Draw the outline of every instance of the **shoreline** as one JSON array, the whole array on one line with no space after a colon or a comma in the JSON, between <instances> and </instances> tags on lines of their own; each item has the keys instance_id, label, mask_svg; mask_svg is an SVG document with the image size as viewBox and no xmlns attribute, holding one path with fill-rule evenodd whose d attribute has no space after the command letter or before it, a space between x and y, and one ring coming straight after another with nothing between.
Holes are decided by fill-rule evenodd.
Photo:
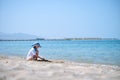
<instances>
[{"instance_id":1,"label":"shoreline","mask_svg":"<svg viewBox=\"0 0 120 80\"><path fill-rule=\"evenodd\" d=\"M53 62L45 62L31 61L27 61L22 57L13 56L11 57L4 56L0 56L0 80L14 80L12 79L19 80L51 80L49 79L54 80L119 80L120 78L120 68L119 66L109 65L95 64L81 63L66 61L62 62L64 63L58 62L57 64L54 59Z\"/></svg>"},{"instance_id":2,"label":"shoreline","mask_svg":"<svg viewBox=\"0 0 120 80\"><path fill-rule=\"evenodd\" d=\"M105 63L107 64L103 63L93 63L89 62L77 61L73 60L75 61L68 60L64 60L56 59L47 59L50 60L55 60L68 62L76 63L81 64L81 63L86 64L101 65L105 65L112 66L116 66L120 67L120 65L114 64L109 64ZM18 55L12 55L0 54L0 59L1 57L14 58L20 58L26 60L26 57L25 57L21 55L22 56Z\"/></svg>"}]
</instances>

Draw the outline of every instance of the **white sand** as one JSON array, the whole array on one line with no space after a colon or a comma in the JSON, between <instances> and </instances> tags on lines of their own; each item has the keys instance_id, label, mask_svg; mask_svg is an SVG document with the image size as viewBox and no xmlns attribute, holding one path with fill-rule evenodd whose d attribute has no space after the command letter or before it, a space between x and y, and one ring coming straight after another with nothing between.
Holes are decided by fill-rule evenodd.
<instances>
[{"instance_id":1,"label":"white sand","mask_svg":"<svg viewBox=\"0 0 120 80\"><path fill-rule=\"evenodd\" d=\"M78 63L70 62L59 63L54 62L50 63L51 62L42 62L30 61L26 61L25 59L18 57L2 57L1 55L0 60L0 80L120 80L120 67L116 66L105 65L95 64Z\"/></svg>"}]
</instances>

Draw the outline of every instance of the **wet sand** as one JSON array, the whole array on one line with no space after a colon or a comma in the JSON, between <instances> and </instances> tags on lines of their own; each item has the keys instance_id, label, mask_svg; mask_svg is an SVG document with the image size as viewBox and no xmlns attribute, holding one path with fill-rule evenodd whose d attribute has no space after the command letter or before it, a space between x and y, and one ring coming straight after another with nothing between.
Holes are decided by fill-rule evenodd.
<instances>
[{"instance_id":1,"label":"wet sand","mask_svg":"<svg viewBox=\"0 0 120 80\"><path fill-rule=\"evenodd\" d=\"M107 65L95 64L79 63L64 61L59 61L53 60L53 62L49 62L35 61L27 61L23 58L19 57L10 57L0 56L0 80L120 80L120 67L118 66Z\"/></svg>"}]
</instances>

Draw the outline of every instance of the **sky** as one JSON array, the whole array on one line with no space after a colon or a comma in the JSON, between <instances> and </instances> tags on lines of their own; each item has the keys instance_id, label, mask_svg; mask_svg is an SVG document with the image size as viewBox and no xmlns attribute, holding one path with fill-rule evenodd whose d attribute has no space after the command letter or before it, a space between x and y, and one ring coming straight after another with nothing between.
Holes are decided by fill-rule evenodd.
<instances>
[{"instance_id":1,"label":"sky","mask_svg":"<svg viewBox=\"0 0 120 80\"><path fill-rule=\"evenodd\" d=\"M43 38L87 38L95 37L100 38L120 38L120 0L0 0L0 32L9 33L25 33L29 34L36 35Z\"/></svg>"}]
</instances>

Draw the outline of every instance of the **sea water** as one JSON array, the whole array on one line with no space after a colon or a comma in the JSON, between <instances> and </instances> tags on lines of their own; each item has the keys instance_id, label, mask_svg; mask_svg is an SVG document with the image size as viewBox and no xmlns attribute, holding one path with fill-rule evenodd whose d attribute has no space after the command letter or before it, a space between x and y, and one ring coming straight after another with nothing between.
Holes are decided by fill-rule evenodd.
<instances>
[{"instance_id":1,"label":"sea water","mask_svg":"<svg viewBox=\"0 0 120 80\"><path fill-rule=\"evenodd\" d=\"M120 40L41 40L37 41L0 41L0 55L13 56L19 56L26 57L27 53L32 46L31 46L34 42L38 42L40 43L42 47L39 49L40 53L40 55L48 59L56 59L72 61L86 63L103 64L116 65L120 66Z\"/></svg>"}]
</instances>

